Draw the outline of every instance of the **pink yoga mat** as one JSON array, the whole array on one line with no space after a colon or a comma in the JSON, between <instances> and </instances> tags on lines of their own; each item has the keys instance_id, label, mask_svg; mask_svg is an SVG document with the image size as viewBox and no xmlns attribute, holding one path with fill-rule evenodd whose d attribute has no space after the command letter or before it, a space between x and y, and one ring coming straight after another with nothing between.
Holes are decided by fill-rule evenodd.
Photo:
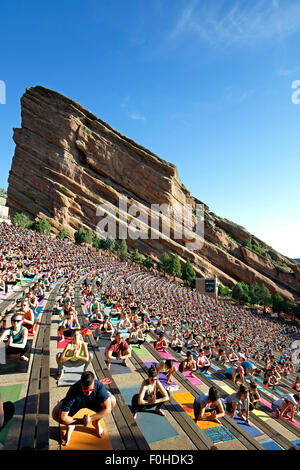
<instances>
[{"instance_id":1,"label":"pink yoga mat","mask_svg":"<svg viewBox=\"0 0 300 470\"><path fill-rule=\"evenodd\" d=\"M174 359L173 356L172 356L168 353L167 353L162 350L157 350L158 353L165 359ZM153 347L154 347L154 344L152 343L149 344Z\"/></svg>"},{"instance_id":2,"label":"pink yoga mat","mask_svg":"<svg viewBox=\"0 0 300 470\"><path fill-rule=\"evenodd\" d=\"M61 335L58 334L58 349L64 349L66 345L70 343L70 341L71 343L73 339L72 337L70 338L65 338L62 342L61 337L62 339Z\"/></svg>"},{"instance_id":3,"label":"pink yoga mat","mask_svg":"<svg viewBox=\"0 0 300 470\"><path fill-rule=\"evenodd\" d=\"M261 398L260 401L262 404L271 409L272 409L272 407L270 403L269 403L265 400Z\"/></svg>"},{"instance_id":4,"label":"pink yoga mat","mask_svg":"<svg viewBox=\"0 0 300 470\"><path fill-rule=\"evenodd\" d=\"M192 384L197 385L202 385L203 383L196 377L191 377L189 376L190 372L188 371L184 371L183 374Z\"/></svg>"}]
</instances>

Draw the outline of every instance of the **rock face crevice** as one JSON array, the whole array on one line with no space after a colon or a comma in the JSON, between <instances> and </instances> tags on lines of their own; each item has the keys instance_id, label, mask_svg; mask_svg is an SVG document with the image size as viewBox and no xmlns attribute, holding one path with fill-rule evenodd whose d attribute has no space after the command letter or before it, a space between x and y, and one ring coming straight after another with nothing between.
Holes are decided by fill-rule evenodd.
<instances>
[{"instance_id":1,"label":"rock face crevice","mask_svg":"<svg viewBox=\"0 0 300 470\"><path fill-rule=\"evenodd\" d=\"M15 151L9 176L7 203L11 213L23 212L32 217L46 217L51 222L55 234L64 227L71 235L80 228L95 230L99 221L96 208L103 203L115 211L117 225L122 226L127 217L119 208L119 197L126 196L129 204L139 204L140 212L149 218L143 225L150 237L150 204L180 205L191 205L193 212L200 201L193 197L180 180L176 166L164 160L119 132L72 100L56 92L38 86L27 90L21 99L22 128L14 130ZM272 293L277 291L286 298L298 300L300 295L300 265L276 252L251 234L243 227L226 219L221 218L209 211L209 207L204 204L205 240L202 249L198 251L189 250L185 244L189 232L180 240L176 239L173 232L162 239L127 239L128 246L138 247L141 252L157 260L164 251L178 254L181 260L190 259L199 275L211 276L216 274L222 283L231 286L237 281L265 283ZM248 239L254 246L260 247L261 253L242 245ZM175 228L180 219L177 214L172 223ZM134 216L127 218L127 222L134 220ZM194 216L191 223L197 224Z\"/></svg>"}]
</instances>

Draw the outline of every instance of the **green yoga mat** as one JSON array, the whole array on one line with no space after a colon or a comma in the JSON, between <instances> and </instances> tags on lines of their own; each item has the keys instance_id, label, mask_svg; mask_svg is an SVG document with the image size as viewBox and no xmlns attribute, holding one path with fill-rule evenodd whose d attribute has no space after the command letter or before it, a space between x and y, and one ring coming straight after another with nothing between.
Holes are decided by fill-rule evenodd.
<instances>
[{"instance_id":1,"label":"green yoga mat","mask_svg":"<svg viewBox=\"0 0 300 470\"><path fill-rule=\"evenodd\" d=\"M18 401L22 388L23 384L15 384L17 385L4 386L0 386L0 392L2 399L3 403L9 401L15 403ZM13 420L11 420L0 433L0 443L4 445L6 441L7 437L12 421Z\"/></svg>"},{"instance_id":2,"label":"green yoga mat","mask_svg":"<svg viewBox=\"0 0 300 470\"><path fill-rule=\"evenodd\" d=\"M174 429L167 419L167 418L159 415L154 412L154 408L140 412L138 412L136 421L142 432L146 440L149 444L170 438L174 437L178 435L177 431ZM126 404L131 408L131 401L134 394L139 393L140 385L128 387L120 388L120 391L125 400ZM162 406L162 411L168 405L168 401L167 404Z\"/></svg>"},{"instance_id":3,"label":"green yoga mat","mask_svg":"<svg viewBox=\"0 0 300 470\"><path fill-rule=\"evenodd\" d=\"M138 346L132 345L132 351L138 355L139 356L147 355L148 354L146 350L141 348L136 347Z\"/></svg>"}]
</instances>

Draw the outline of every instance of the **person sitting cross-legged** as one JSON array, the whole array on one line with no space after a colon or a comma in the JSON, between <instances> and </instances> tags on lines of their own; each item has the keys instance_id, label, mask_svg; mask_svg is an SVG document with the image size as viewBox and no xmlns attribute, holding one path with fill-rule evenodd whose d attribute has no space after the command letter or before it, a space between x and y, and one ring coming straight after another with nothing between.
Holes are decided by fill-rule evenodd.
<instances>
[{"instance_id":1,"label":"person sitting cross-legged","mask_svg":"<svg viewBox=\"0 0 300 470\"><path fill-rule=\"evenodd\" d=\"M115 340L111 342L109 346L105 349L104 353L107 361L107 366L109 370L110 368L110 362L113 360L117 360L122 359L122 365L127 366L126 361L127 359L131 357L131 348L126 341L122 338L122 333L117 333Z\"/></svg>"},{"instance_id":2,"label":"person sitting cross-legged","mask_svg":"<svg viewBox=\"0 0 300 470\"><path fill-rule=\"evenodd\" d=\"M19 359L28 362L29 358L25 354L30 352L31 348L27 341L28 337L28 329L22 325L23 320L23 316L17 313L12 316L11 320L12 326L4 331L0 336L0 342L4 341L8 339L6 350L6 355L19 356Z\"/></svg>"},{"instance_id":3,"label":"person sitting cross-legged","mask_svg":"<svg viewBox=\"0 0 300 470\"><path fill-rule=\"evenodd\" d=\"M148 370L147 374L149 379L144 380L142 384L140 389L139 394L135 394L132 398L132 409L135 420L138 411L142 411L144 408L149 409L156 407L155 412L165 417L165 413L161 410L161 406L167 401L168 401L170 396L169 392L165 389L158 379L157 369L153 364Z\"/></svg>"},{"instance_id":4,"label":"person sitting cross-legged","mask_svg":"<svg viewBox=\"0 0 300 470\"><path fill-rule=\"evenodd\" d=\"M101 419L110 414L116 403L115 397L108 392L105 387L100 381L96 380L94 375L91 371L86 371L81 376L80 380L71 386L65 398L58 403L54 408L52 412L53 419L59 423L67 426L67 431L61 443L63 446L67 446L76 424L80 424L87 427L90 421L96 430L97 437L102 438L105 433L101 425ZM78 411L86 408L96 412L91 416L85 414L83 418L72 418Z\"/></svg>"}]
</instances>

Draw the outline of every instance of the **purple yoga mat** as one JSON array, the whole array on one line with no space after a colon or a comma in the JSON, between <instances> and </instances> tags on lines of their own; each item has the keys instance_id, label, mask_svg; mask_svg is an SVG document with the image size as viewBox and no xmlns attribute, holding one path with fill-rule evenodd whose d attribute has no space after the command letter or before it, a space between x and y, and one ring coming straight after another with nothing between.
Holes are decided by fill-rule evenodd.
<instances>
[{"instance_id":1,"label":"purple yoga mat","mask_svg":"<svg viewBox=\"0 0 300 470\"><path fill-rule=\"evenodd\" d=\"M159 376L159 380L162 384L165 387L171 384L167 384L167 377L164 373L160 373ZM157 365L159 364L155 362L145 362L145 365L149 368L152 364ZM172 382L172 385L176 385L176 383L174 382Z\"/></svg>"}]
</instances>

